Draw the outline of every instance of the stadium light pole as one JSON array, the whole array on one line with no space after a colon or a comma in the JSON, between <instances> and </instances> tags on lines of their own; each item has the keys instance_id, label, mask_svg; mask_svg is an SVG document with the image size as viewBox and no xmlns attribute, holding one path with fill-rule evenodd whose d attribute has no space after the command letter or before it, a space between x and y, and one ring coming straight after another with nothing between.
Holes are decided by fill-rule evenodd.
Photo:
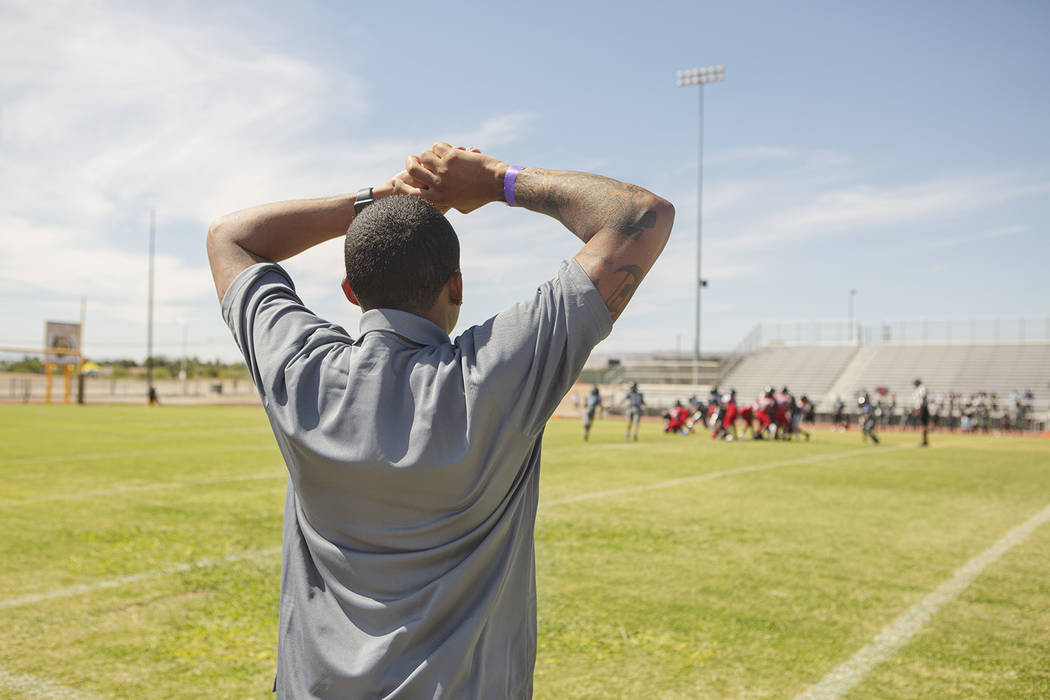
<instances>
[{"instance_id":1,"label":"stadium light pole","mask_svg":"<svg viewBox=\"0 0 1050 700\"><path fill-rule=\"evenodd\" d=\"M701 313L701 290L704 285L701 275L702 206L702 177L704 84L724 81L724 66L718 65L703 68L678 71L676 80L678 87L699 86L698 150L697 183L697 254L696 277L696 303L694 349L693 380L694 385L699 383Z\"/></svg>"},{"instance_id":2,"label":"stadium light pole","mask_svg":"<svg viewBox=\"0 0 1050 700\"><path fill-rule=\"evenodd\" d=\"M147 331L147 355L146 360L148 397L152 395L153 383L153 309L154 287L155 222L155 209L150 209L149 251L148 272L148 308Z\"/></svg>"}]
</instances>

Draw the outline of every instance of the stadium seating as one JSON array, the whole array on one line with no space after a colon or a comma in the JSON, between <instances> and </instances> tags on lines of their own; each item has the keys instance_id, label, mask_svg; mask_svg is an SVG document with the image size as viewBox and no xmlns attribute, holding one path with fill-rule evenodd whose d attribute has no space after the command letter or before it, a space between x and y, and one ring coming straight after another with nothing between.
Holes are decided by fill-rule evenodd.
<instances>
[{"instance_id":1,"label":"stadium seating","mask_svg":"<svg viewBox=\"0 0 1050 700\"><path fill-rule=\"evenodd\" d=\"M848 386L837 383L836 389L845 399L862 390L873 391L880 386L897 395L900 402L910 401L914 378L921 378L930 394L954 392L966 396L978 392L996 393L1002 402L1013 391L1022 392L1030 388L1035 397L1036 413L1045 413L1050 394L1050 344L952 345L918 345L884 344L871 349L863 367L857 371ZM825 403L835 398L830 395Z\"/></svg>"},{"instance_id":2,"label":"stadium seating","mask_svg":"<svg viewBox=\"0 0 1050 700\"><path fill-rule=\"evenodd\" d=\"M735 387L741 404L756 398L767 384L789 387L796 396L807 393L820 413L829 413L836 395L851 404L858 393L885 388L887 394L897 394L897 415L910 408L914 378L922 378L931 397L952 393L965 397L978 393L997 394L1000 409L1006 409L1010 393L1031 390L1034 396L1029 415L1038 424L1050 421L1050 343L918 344L884 342L878 345L805 345L771 344L721 357L720 372L711 358L705 358L699 384L686 383L692 370L689 360L651 357L632 357L607 375L603 382L611 407L622 397L629 382L638 381L650 413L665 410L677 400L685 401L692 393L706 399L710 385L716 382L723 392Z\"/></svg>"},{"instance_id":3,"label":"stadium seating","mask_svg":"<svg viewBox=\"0 0 1050 700\"><path fill-rule=\"evenodd\" d=\"M856 346L847 345L827 346L765 346L749 354L732 369L721 381L720 387L724 391L735 387L740 402L754 400L767 384L774 384L778 390L786 384L796 396L806 394L815 400L825 395L859 350Z\"/></svg>"}]
</instances>

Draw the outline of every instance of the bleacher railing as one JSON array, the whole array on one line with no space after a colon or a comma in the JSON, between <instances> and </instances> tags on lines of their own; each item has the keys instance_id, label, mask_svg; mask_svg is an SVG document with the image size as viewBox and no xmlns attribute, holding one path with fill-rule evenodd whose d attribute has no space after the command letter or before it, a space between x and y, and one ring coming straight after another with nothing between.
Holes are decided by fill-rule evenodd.
<instances>
[{"instance_id":1,"label":"bleacher railing","mask_svg":"<svg viewBox=\"0 0 1050 700\"><path fill-rule=\"evenodd\" d=\"M1005 344L1050 343L1050 316L1044 317L991 317L935 318L910 319L881 323L877 329L865 328L865 344L874 345L884 343L907 344Z\"/></svg>"},{"instance_id":2,"label":"bleacher railing","mask_svg":"<svg viewBox=\"0 0 1050 700\"><path fill-rule=\"evenodd\" d=\"M856 343L861 334L859 325L852 333L850 321L838 319L828 320L808 320L768 321L757 324L735 347L730 355L742 357L766 345L847 345Z\"/></svg>"},{"instance_id":3,"label":"bleacher railing","mask_svg":"<svg viewBox=\"0 0 1050 700\"><path fill-rule=\"evenodd\" d=\"M887 343L902 344L1039 344L1050 343L1050 316L1038 317L970 317L922 318L885 321L873 326L857 324L854 328L849 321L840 319L776 321L761 322L750 330L727 357L728 363L733 364L744 356L762 347L772 345L854 345L875 346Z\"/></svg>"}]
</instances>

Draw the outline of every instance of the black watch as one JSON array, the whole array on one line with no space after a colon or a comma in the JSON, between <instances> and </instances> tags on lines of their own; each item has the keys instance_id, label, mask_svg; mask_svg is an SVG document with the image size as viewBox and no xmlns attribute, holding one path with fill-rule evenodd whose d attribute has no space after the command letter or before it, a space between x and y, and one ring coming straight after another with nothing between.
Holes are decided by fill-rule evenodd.
<instances>
[{"instance_id":1,"label":"black watch","mask_svg":"<svg viewBox=\"0 0 1050 700\"><path fill-rule=\"evenodd\" d=\"M360 190L355 194L354 209L355 216L361 212L366 207L370 205L374 202L373 191L373 187L368 187Z\"/></svg>"}]
</instances>

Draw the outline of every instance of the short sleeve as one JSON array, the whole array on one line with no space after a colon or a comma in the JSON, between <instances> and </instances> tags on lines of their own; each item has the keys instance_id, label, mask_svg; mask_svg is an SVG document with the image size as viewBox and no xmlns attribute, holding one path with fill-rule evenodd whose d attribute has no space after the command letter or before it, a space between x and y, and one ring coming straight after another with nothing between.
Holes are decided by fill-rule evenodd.
<instances>
[{"instance_id":1,"label":"short sleeve","mask_svg":"<svg viewBox=\"0 0 1050 700\"><path fill-rule=\"evenodd\" d=\"M539 286L533 297L506 310L481 325L473 327L457 339L469 384L477 393L478 403L493 402L493 409L509 415L523 433L532 437L541 431L566 393L577 379L593 348L611 332L612 320L605 302L578 262L573 259L563 262L555 278Z\"/></svg>"},{"instance_id":2,"label":"short sleeve","mask_svg":"<svg viewBox=\"0 0 1050 700\"><path fill-rule=\"evenodd\" d=\"M292 280L281 266L274 263L252 265L237 276L222 299L222 314L246 363L265 406L288 403L290 390L303 381L322 381L324 360L333 351L345 347L353 342L344 329L319 317L307 308L296 294Z\"/></svg>"}]
</instances>

